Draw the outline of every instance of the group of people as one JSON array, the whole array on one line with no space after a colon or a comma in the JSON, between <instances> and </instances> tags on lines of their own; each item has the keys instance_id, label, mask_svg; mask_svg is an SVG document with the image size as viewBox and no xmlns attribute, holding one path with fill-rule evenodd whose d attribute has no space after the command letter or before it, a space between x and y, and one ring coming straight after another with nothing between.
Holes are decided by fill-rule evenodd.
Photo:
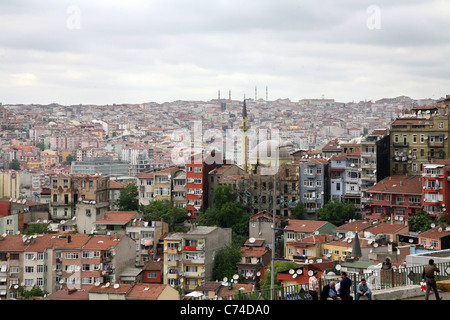
<instances>
[{"instance_id":1,"label":"group of people","mask_svg":"<svg viewBox=\"0 0 450 320\"><path fill-rule=\"evenodd\" d=\"M337 283L333 281L323 287L322 291L319 293L319 280L318 282L319 275L316 270L309 279L309 292L313 300L353 300L353 296L351 296L351 291L352 281L348 277L346 272L341 272L341 280ZM435 294L436 300L442 300L438 291L435 278L435 273L439 273L440 271L435 264L433 259L430 259L428 265L423 268L422 278L426 283L426 289L425 300L428 300L430 291L433 290ZM372 292L365 279L361 279L361 281L357 287L355 300L358 300L362 297L367 297L368 300L372 300ZM387 258L386 262L390 262Z\"/></svg>"},{"instance_id":2,"label":"group of people","mask_svg":"<svg viewBox=\"0 0 450 320\"><path fill-rule=\"evenodd\" d=\"M337 283L333 281L323 287L322 291L319 294L319 289L318 272L316 271L309 279L309 292L313 300L334 300L353 300L353 296L351 296L351 290L352 282L350 278L348 277L346 272L341 272L341 280ZM372 292L365 279L361 279L361 281L358 285L355 299L358 300L362 297L367 297L368 300L372 300Z\"/></svg>"}]
</instances>

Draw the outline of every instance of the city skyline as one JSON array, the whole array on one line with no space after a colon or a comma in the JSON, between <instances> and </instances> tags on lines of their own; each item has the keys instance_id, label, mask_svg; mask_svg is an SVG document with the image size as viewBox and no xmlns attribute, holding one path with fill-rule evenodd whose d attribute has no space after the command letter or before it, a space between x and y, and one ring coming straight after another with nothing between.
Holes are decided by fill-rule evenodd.
<instances>
[{"instance_id":1,"label":"city skyline","mask_svg":"<svg viewBox=\"0 0 450 320\"><path fill-rule=\"evenodd\" d=\"M269 100L288 98L295 101L305 98L332 98L340 102L373 100L404 95L417 99L437 99L444 96L449 85L448 73L449 35L445 33L447 15L450 11L450 5L442 1L401 1L394 4L384 1L376 3L347 0L343 2L324 1L320 5L299 1L247 1L243 3L235 1L197 1L193 4L180 1L127 2L111 1L92 4L87 1L51 1L41 4L25 1L2 1L0 8L0 69L3 80L0 86L2 104L47 104L55 102L63 105L162 102L175 101L180 99L205 101L216 98L220 89L222 98L227 98L231 89L233 99L254 98L254 88L258 87L258 98L265 99L265 87L269 90Z\"/></svg>"}]
</instances>

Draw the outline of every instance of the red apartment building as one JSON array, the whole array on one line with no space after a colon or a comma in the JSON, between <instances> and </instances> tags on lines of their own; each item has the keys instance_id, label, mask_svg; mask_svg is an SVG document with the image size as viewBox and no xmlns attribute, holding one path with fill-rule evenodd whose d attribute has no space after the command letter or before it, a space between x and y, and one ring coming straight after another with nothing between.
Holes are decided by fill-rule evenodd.
<instances>
[{"instance_id":1,"label":"red apartment building","mask_svg":"<svg viewBox=\"0 0 450 320\"><path fill-rule=\"evenodd\" d=\"M201 209L206 210L208 203L208 190L209 188L208 173L214 169L222 165L223 161L220 154L216 154L213 150L210 155L200 154L192 155L186 166L186 199L187 203L186 207L189 218L198 218ZM220 162L216 160L220 158Z\"/></svg>"},{"instance_id":2,"label":"red apartment building","mask_svg":"<svg viewBox=\"0 0 450 320\"><path fill-rule=\"evenodd\" d=\"M422 193L423 189L422 184L422 176L414 175L392 175L382 180L375 185L368 189L368 193L373 199L367 203L369 210L365 217L367 219L383 219L387 217L403 223L406 221L419 210L423 208L423 198Z\"/></svg>"},{"instance_id":3,"label":"red apartment building","mask_svg":"<svg viewBox=\"0 0 450 320\"><path fill-rule=\"evenodd\" d=\"M450 203L448 195L449 190L448 171L450 160L436 160L432 163L423 165L422 181L423 187L423 201L424 209L430 216L435 217L445 215Z\"/></svg>"}]
</instances>

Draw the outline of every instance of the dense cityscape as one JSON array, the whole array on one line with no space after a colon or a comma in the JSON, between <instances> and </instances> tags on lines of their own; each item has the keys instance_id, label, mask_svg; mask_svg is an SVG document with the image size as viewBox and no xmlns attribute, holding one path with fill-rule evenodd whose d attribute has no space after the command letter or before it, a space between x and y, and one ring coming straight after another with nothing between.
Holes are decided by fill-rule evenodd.
<instances>
[{"instance_id":1,"label":"dense cityscape","mask_svg":"<svg viewBox=\"0 0 450 320\"><path fill-rule=\"evenodd\" d=\"M374 298L391 300L400 298L383 294L384 290L394 287L420 288L420 275L411 276L410 268L426 265L430 256L442 264L449 262L450 230L446 208L450 204L449 191L449 96L438 99L414 99L404 96L373 101L338 102L333 99L267 100L259 98L255 87L255 99L231 100L231 91L226 99L218 97L209 101L182 101L120 105L1 105L0 214L0 298L5 299L89 300L136 299L162 300L215 299L275 299L294 299L309 299L308 283L315 272L324 286L345 271L357 285L362 276L368 279Z\"/></svg>"}]
</instances>

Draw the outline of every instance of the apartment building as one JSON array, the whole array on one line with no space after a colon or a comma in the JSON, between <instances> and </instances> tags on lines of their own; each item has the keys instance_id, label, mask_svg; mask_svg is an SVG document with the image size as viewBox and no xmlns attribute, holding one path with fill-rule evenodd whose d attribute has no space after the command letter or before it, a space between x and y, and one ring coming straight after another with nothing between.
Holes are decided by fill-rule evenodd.
<instances>
[{"instance_id":1,"label":"apartment building","mask_svg":"<svg viewBox=\"0 0 450 320\"><path fill-rule=\"evenodd\" d=\"M427 212L430 216L434 218L446 215L447 208L449 208L450 202L449 196L448 196L450 188L449 175L450 160L436 160L431 163L427 163L423 165L422 181L423 195L423 210Z\"/></svg>"},{"instance_id":2,"label":"apartment building","mask_svg":"<svg viewBox=\"0 0 450 320\"><path fill-rule=\"evenodd\" d=\"M423 208L423 180L422 176L414 175L392 175L380 181L380 182L368 189L368 192L373 199L367 203L370 212L365 215L365 219L375 219L380 220L388 217L394 221L401 223L404 223L409 220L411 216L417 213L417 211Z\"/></svg>"},{"instance_id":3,"label":"apartment building","mask_svg":"<svg viewBox=\"0 0 450 320\"><path fill-rule=\"evenodd\" d=\"M131 225L126 226L126 234L132 239L136 241L136 257L135 261L137 266L142 266L146 264L146 262L151 261L156 258L157 250L157 245L164 234L168 232L168 226L167 222L161 221L144 221L141 219L134 218L131 222Z\"/></svg>"},{"instance_id":4,"label":"apartment building","mask_svg":"<svg viewBox=\"0 0 450 320\"><path fill-rule=\"evenodd\" d=\"M0 172L0 199L7 198L18 199L20 196L20 190L21 178L19 172L11 171L7 171L9 172Z\"/></svg>"},{"instance_id":5,"label":"apartment building","mask_svg":"<svg viewBox=\"0 0 450 320\"><path fill-rule=\"evenodd\" d=\"M93 224L101 214L108 210L109 204L109 178L98 174L91 174L87 175L79 174L59 174L51 177L51 194L50 211L51 219L58 220L66 220L71 219L76 216L78 232L85 233L91 233Z\"/></svg>"},{"instance_id":6,"label":"apartment building","mask_svg":"<svg viewBox=\"0 0 450 320\"><path fill-rule=\"evenodd\" d=\"M390 143L391 147L390 154L391 163L390 164L391 174L421 174L423 170L423 164L431 161L434 159L446 159L449 154L449 146L448 142L449 130L449 115L447 106L444 108L437 106L413 107L410 113L393 121L390 126Z\"/></svg>"},{"instance_id":7,"label":"apartment building","mask_svg":"<svg viewBox=\"0 0 450 320\"><path fill-rule=\"evenodd\" d=\"M18 298L20 286L28 290L36 286L50 293L63 289L74 289L87 290L97 282L102 283L115 282L118 274L127 267L134 265L134 252L129 249L134 249L136 243L127 236L110 237L106 236L95 236L84 234L57 235L52 233L31 236L21 235L8 235L0 238L0 281L0 296L7 298Z\"/></svg>"},{"instance_id":8,"label":"apartment building","mask_svg":"<svg viewBox=\"0 0 450 320\"><path fill-rule=\"evenodd\" d=\"M335 201L342 202L345 188L345 178L346 180L345 172L347 159L347 155L333 155L330 160L330 200Z\"/></svg>"},{"instance_id":9,"label":"apartment building","mask_svg":"<svg viewBox=\"0 0 450 320\"><path fill-rule=\"evenodd\" d=\"M284 255L287 259L289 257L292 259L305 259L305 257L311 257L320 252L320 246L318 249L317 246L329 239L323 235L329 235L336 226L326 221L310 220L303 220L289 219L284 231ZM312 235L314 238L309 239Z\"/></svg>"},{"instance_id":10,"label":"apartment building","mask_svg":"<svg viewBox=\"0 0 450 320\"><path fill-rule=\"evenodd\" d=\"M347 154L346 166L344 174L345 176L345 187L343 197L343 202L349 202L355 205L357 213L360 212L361 196L360 185L361 187L361 171L362 173L361 164L361 153L359 150Z\"/></svg>"},{"instance_id":11,"label":"apartment building","mask_svg":"<svg viewBox=\"0 0 450 320\"><path fill-rule=\"evenodd\" d=\"M229 228L199 226L185 233L177 233L169 235L164 238L164 284L179 285L186 291L192 291L203 281L207 281L211 280L214 263L214 257L217 251L225 247L231 243L232 230Z\"/></svg>"},{"instance_id":12,"label":"apartment building","mask_svg":"<svg viewBox=\"0 0 450 320\"><path fill-rule=\"evenodd\" d=\"M220 158L220 155L213 152L207 156L202 153L191 156L186 166L186 202L187 200L186 208L189 218L198 218L201 209L206 210L208 206L208 196L209 186L208 173L217 167L222 165L222 161L218 163L215 159Z\"/></svg>"},{"instance_id":13,"label":"apartment building","mask_svg":"<svg viewBox=\"0 0 450 320\"><path fill-rule=\"evenodd\" d=\"M151 173L142 173L138 175L137 180L137 185L139 189L139 204L146 205L148 205L154 199L155 195L154 193L155 179L154 180L155 175L152 171Z\"/></svg>"},{"instance_id":14,"label":"apartment building","mask_svg":"<svg viewBox=\"0 0 450 320\"><path fill-rule=\"evenodd\" d=\"M377 182L389 176L389 151L390 145L387 130L383 129L373 130L369 135L362 138L361 143L361 182L360 186L361 198L361 210L365 212L367 200L369 201L367 190Z\"/></svg>"},{"instance_id":15,"label":"apartment building","mask_svg":"<svg viewBox=\"0 0 450 320\"><path fill-rule=\"evenodd\" d=\"M300 193L301 197L300 201L304 204L306 210L305 210L309 217L315 217L318 210L324 206L329 200L330 189L329 172L329 168L328 161L323 159L313 158L300 163Z\"/></svg>"}]
</instances>

